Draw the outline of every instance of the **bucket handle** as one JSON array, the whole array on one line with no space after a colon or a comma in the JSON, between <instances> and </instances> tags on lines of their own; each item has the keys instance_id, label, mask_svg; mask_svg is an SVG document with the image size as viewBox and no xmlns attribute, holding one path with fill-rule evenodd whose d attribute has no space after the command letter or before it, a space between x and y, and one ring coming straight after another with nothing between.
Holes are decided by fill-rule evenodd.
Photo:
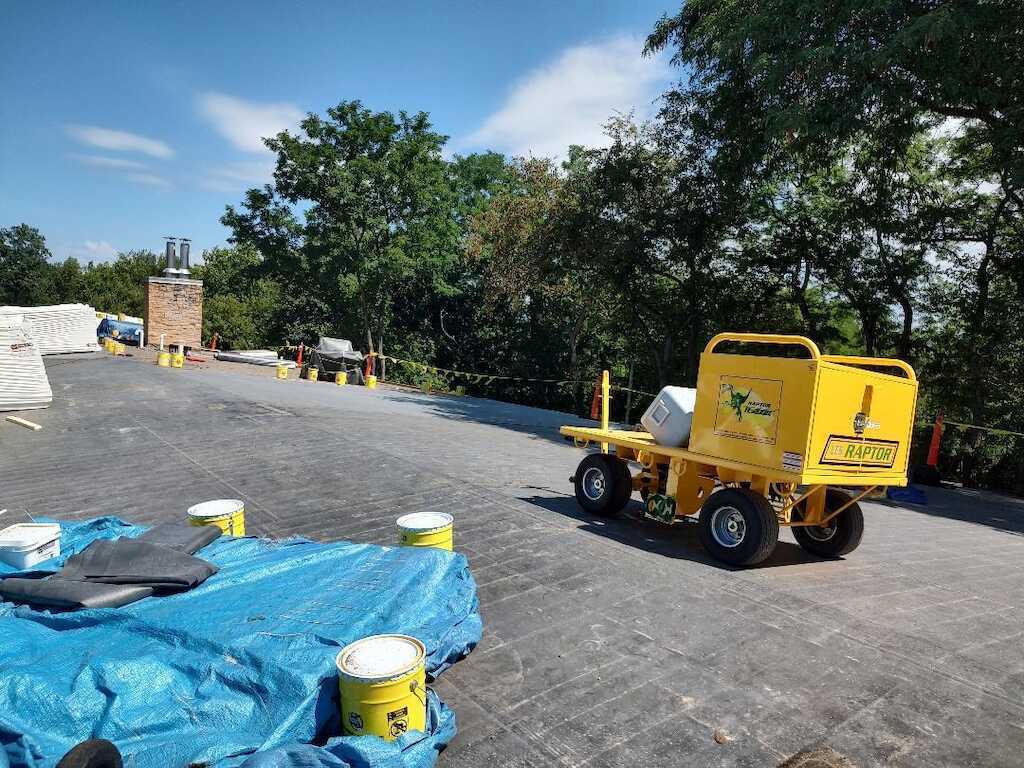
<instances>
[{"instance_id":1,"label":"bucket handle","mask_svg":"<svg viewBox=\"0 0 1024 768\"><path fill-rule=\"evenodd\" d=\"M427 707L427 700L426 687L421 688L417 680L412 680L410 683L410 692ZM422 696L420 692L422 689Z\"/></svg>"}]
</instances>

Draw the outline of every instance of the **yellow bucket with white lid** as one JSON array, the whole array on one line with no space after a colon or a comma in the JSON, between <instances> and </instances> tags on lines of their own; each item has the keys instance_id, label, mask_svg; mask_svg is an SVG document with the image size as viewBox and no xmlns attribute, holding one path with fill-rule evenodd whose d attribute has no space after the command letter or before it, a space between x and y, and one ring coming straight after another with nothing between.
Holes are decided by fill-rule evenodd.
<instances>
[{"instance_id":1,"label":"yellow bucket with white lid","mask_svg":"<svg viewBox=\"0 0 1024 768\"><path fill-rule=\"evenodd\" d=\"M425 646L417 639L406 635L385 634L366 637L345 646L336 658L339 680L343 731L349 735L375 735L390 742L410 731L424 731L426 726L426 711Z\"/></svg>"},{"instance_id":2,"label":"yellow bucket with white lid","mask_svg":"<svg viewBox=\"0 0 1024 768\"><path fill-rule=\"evenodd\" d=\"M245 517L244 502L236 499L217 499L196 504L188 509L189 523L194 526L213 525L221 529L224 534L232 536L245 536Z\"/></svg>"},{"instance_id":3,"label":"yellow bucket with white lid","mask_svg":"<svg viewBox=\"0 0 1024 768\"><path fill-rule=\"evenodd\" d=\"M400 545L405 546L440 548L449 551L453 551L453 529L454 519L451 514L440 512L417 512L401 516L396 522L399 533Z\"/></svg>"}]
</instances>

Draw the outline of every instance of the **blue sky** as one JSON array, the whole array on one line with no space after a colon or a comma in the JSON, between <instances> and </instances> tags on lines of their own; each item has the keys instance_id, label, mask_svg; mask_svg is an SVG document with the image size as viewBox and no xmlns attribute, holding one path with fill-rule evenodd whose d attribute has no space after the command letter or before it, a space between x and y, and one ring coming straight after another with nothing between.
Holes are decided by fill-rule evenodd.
<instances>
[{"instance_id":1,"label":"blue sky","mask_svg":"<svg viewBox=\"0 0 1024 768\"><path fill-rule=\"evenodd\" d=\"M437 130L450 136L449 153L493 149L512 154L554 155L571 143L600 143L600 123L616 109L650 113L653 101L675 75L664 58L642 59L642 41L660 15L677 7L668 0L549 2L305 2L296 4L255 2L5 2L0 27L0 227L25 222L41 229L56 259L105 260L118 250L161 247L163 235L191 236L194 253L224 243L228 233L218 222L226 204L238 202L246 188L268 181L273 159L258 138L293 125L307 111L319 112L343 99L361 99L370 109L428 111Z\"/></svg>"}]
</instances>

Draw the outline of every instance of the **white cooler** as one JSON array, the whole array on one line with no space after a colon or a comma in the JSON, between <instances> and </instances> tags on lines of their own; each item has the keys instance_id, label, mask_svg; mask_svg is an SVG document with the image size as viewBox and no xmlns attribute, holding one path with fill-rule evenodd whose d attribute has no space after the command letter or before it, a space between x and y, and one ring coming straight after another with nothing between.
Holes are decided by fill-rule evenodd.
<instances>
[{"instance_id":1,"label":"white cooler","mask_svg":"<svg viewBox=\"0 0 1024 768\"><path fill-rule=\"evenodd\" d=\"M642 426L654 436L656 442L660 445L671 447L683 447L688 443L697 389L669 386L662 389L640 419Z\"/></svg>"}]
</instances>

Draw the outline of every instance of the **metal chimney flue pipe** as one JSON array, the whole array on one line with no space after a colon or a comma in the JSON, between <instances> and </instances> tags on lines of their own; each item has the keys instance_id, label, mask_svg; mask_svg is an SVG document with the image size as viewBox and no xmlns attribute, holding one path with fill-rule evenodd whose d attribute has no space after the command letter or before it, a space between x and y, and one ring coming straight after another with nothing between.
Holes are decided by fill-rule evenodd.
<instances>
[{"instance_id":1,"label":"metal chimney flue pipe","mask_svg":"<svg viewBox=\"0 0 1024 768\"><path fill-rule=\"evenodd\" d=\"M176 245L174 238L166 238L165 251L165 255L166 263L164 272L169 276L174 276L177 270Z\"/></svg>"}]
</instances>

